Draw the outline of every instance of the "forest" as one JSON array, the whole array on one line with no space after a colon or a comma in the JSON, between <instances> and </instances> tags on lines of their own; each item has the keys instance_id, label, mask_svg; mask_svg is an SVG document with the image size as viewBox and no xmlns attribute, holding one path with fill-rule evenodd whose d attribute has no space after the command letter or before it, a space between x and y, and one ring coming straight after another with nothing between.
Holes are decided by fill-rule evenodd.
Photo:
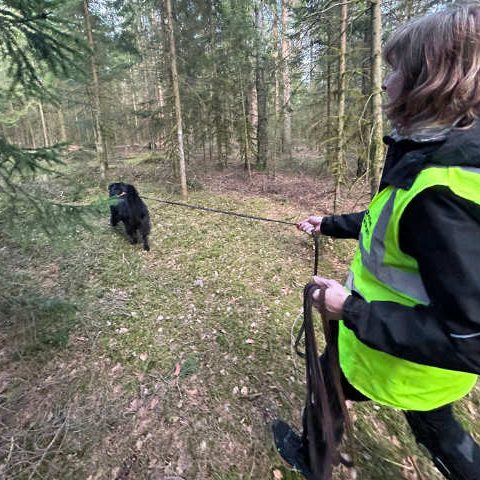
<instances>
[{"instance_id":1,"label":"forest","mask_svg":"<svg viewBox=\"0 0 480 480\"><path fill-rule=\"evenodd\" d=\"M441 0L0 0L0 479L291 480L302 478L285 467L272 445L270 422L279 415L300 428L305 391L305 365L291 346L301 322L303 286L312 278L314 253L312 239L293 225L308 216L363 210L378 189L385 152L383 138L391 129L385 115L382 82L389 69L382 57L382 45L394 29L414 17L455 2ZM401 413L376 404L349 405L355 429L343 448L354 459L354 467L337 467L334 479L383 480L433 480L442 478L415 442ZM110 209L107 186L116 181L135 185L151 215L150 252L129 243L121 228L109 225ZM344 281L355 247L353 240L323 240L319 268L323 275ZM457 414L480 438L480 388L459 403ZM269 223L228 213L281 221ZM182 204L226 212L186 208Z\"/></svg>"}]
</instances>

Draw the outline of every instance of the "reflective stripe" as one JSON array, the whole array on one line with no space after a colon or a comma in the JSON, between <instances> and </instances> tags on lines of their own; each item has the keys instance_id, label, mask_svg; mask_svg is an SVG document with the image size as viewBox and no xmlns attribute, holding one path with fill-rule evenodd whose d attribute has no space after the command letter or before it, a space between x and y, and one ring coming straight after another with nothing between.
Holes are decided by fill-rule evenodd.
<instances>
[{"instance_id":1,"label":"reflective stripe","mask_svg":"<svg viewBox=\"0 0 480 480\"><path fill-rule=\"evenodd\" d=\"M478 174L480 174L480 168L476 167L459 167L463 170Z\"/></svg>"},{"instance_id":2,"label":"reflective stripe","mask_svg":"<svg viewBox=\"0 0 480 480\"><path fill-rule=\"evenodd\" d=\"M347 278L344 287L351 291L354 289L354 275L352 271L350 270L349 270Z\"/></svg>"},{"instance_id":3,"label":"reflective stripe","mask_svg":"<svg viewBox=\"0 0 480 480\"><path fill-rule=\"evenodd\" d=\"M396 195L396 191L394 191L385 205L379 217L372 234L370 252L367 251L363 242L362 234L360 234L359 243L363 266L369 270L377 279L399 292L404 294L424 304L429 304L430 300L420 275L418 272L407 271L390 266L385 265L384 261L386 248L385 245L385 238L387 229L393 210Z\"/></svg>"},{"instance_id":4,"label":"reflective stripe","mask_svg":"<svg viewBox=\"0 0 480 480\"><path fill-rule=\"evenodd\" d=\"M465 335L453 334L451 332L450 336L454 338L465 339L467 339L476 337L480 336L480 332L477 333Z\"/></svg>"}]
</instances>

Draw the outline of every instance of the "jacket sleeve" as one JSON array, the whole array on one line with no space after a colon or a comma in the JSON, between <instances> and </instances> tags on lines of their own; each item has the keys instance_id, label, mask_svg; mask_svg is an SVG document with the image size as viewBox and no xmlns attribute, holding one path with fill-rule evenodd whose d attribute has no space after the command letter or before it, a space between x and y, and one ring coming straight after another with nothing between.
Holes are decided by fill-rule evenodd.
<instances>
[{"instance_id":1,"label":"jacket sleeve","mask_svg":"<svg viewBox=\"0 0 480 480\"><path fill-rule=\"evenodd\" d=\"M347 327L353 330L360 340L371 347L413 362L447 369L480 374L480 207L455 195L447 187L434 187L419 194L406 209L400 223L400 245L403 251L417 260L424 285L431 301L429 306L408 307L392 302L368 302L354 295L348 297L344 307L344 320Z\"/></svg>"},{"instance_id":2,"label":"jacket sleeve","mask_svg":"<svg viewBox=\"0 0 480 480\"><path fill-rule=\"evenodd\" d=\"M327 236L338 238L345 238L358 239L365 211L352 213L351 214L335 215L324 217L321 224L321 233Z\"/></svg>"}]
</instances>

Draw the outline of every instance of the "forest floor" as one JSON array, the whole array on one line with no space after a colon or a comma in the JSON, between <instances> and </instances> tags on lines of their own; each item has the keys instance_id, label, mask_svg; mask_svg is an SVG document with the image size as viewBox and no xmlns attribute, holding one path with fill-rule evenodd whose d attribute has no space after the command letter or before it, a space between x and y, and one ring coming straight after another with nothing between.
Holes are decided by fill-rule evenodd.
<instances>
[{"instance_id":1,"label":"forest floor","mask_svg":"<svg viewBox=\"0 0 480 480\"><path fill-rule=\"evenodd\" d=\"M312 240L292 227L165 205L148 200L152 221L151 252L129 245L121 231L108 225L108 205L97 215L89 218L90 231L79 227L51 239L31 223L29 235L24 227L31 217L19 218L15 227L0 230L0 479L234 480L301 479L284 468L273 448L269 424L277 415L300 427L304 388L304 362L292 352L292 335L301 321L302 289L312 276L313 258ZM331 211L333 186L330 180L295 174L282 174L273 179L257 173L249 180L241 168L231 168L221 172L196 174L188 201L193 204L295 222L311 213ZM355 456L354 469L338 468L334 479L387 480L432 480L441 478L415 445L401 413L369 403L350 406L355 425L353 437L344 448ZM92 163L71 159L66 171L75 182L59 179L41 181L34 186L63 201L88 203L106 195L95 180L99 175ZM113 182L119 179L135 184L144 196L181 201L175 194L156 163L134 159L116 159L109 174ZM323 247L320 270L324 275L343 280L355 243L327 240ZM479 387L457 408L462 421L474 426L474 435L480 437L480 425L476 417L480 404ZM362 208L369 199L362 184L354 184L344 191L342 209Z\"/></svg>"}]
</instances>

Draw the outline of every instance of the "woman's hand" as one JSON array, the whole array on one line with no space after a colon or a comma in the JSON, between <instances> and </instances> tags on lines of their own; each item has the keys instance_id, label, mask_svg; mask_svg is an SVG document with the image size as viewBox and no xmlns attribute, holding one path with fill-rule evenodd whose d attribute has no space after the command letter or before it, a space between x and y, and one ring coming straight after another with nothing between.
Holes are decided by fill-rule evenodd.
<instances>
[{"instance_id":1,"label":"woman's hand","mask_svg":"<svg viewBox=\"0 0 480 480\"><path fill-rule=\"evenodd\" d=\"M325 295L324 306L320 302L320 293L318 290L313 293L313 304L320 312L325 309L326 320L341 320L343 313L343 308L345 301L350 294L340 283L334 280L316 276L312 277L316 284L325 289Z\"/></svg>"},{"instance_id":2,"label":"woman's hand","mask_svg":"<svg viewBox=\"0 0 480 480\"><path fill-rule=\"evenodd\" d=\"M321 233L321 225L323 218L322 216L311 216L306 219L298 223L297 224L297 228L309 234L316 234Z\"/></svg>"}]
</instances>

